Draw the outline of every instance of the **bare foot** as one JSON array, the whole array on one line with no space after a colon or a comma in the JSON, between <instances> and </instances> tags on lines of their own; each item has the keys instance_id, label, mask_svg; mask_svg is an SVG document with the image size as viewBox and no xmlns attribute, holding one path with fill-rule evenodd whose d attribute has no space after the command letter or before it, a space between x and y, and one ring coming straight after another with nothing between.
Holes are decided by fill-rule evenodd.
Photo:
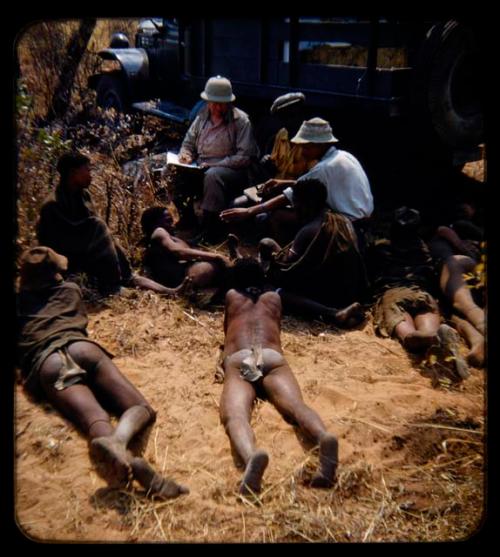
<instances>
[{"instance_id":1,"label":"bare foot","mask_svg":"<svg viewBox=\"0 0 500 557\"><path fill-rule=\"evenodd\" d=\"M365 317L364 312L360 303L356 302L352 304L341 310L336 311L334 318L336 324L342 327L347 328L352 328L358 325L363 321Z\"/></svg>"},{"instance_id":2,"label":"bare foot","mask_svg":"<svg viewBox=\"0 0 500 557\"><path fill-rule=\"evenodd\" d=\"M163 477L155 471L149 463L145 459L138 457L134 457L131 462L132 469L134 478L146 489L149 495L153 495L165 499L175 498L182 494L189 494L189 488L183 486L168 478Z\"/></svg>"},{"instance_id":3,"label":"bare foot","mask_svg":"<svg viewBox=\"0 0 500 557\"><path fill-rule=\"evenodd\" d=\"M451 363L454 372L458 374L460 378L465 379L470 375L467 364L460 354L459 350L460 338L457 332L451 327L443 323L438 330L438 335L441 347L441 351L445 363Z\"/></svg>"},{"instance_id":4,"label":"bare foot","mask_svg":"<svg viewBox=\"0 0 500 557\"><path fill-rule=\"evenodd\" d=\"M419 331L416 331L405 336L402 342L403 347L410 352L420 352L426 350L439 342L437 334L425 334Z\"/></svg>"},{"instance_id":5,"label":"bare foot","mask_svg":"<svg viewBox=\"0 0 500 557\"><path fill-rule=\"evenodd\" d=\"M111 483L115 483L121 486L125 486L131 479L131 469L130 465L131 455L126 449L123 443L119 442L111 436L107 437L98 437L93 439L90 443L90 455L96 462L101 469L99 470Z\"/></svg>"},{"instance_id":6,"label":"bare foot","mask_svg":"<svg viewBox=\"0 0 500 557\"><path fill-rule=\"evenodd\" d=\"M227 235L227 245L229 253L230 259L233 260L240 258L240 254L238 250L239 245L240 241L238 237L235 234L231 233Z\"/></svg>"},{"instance_id":7,"label":"bare foot","mask_svg":"<svg viewBox=\"0 0 500 557\"><path fill-rule=\"evenodd\" d=\"M186 275L181 284L173 290L176 290L176 295L181 296L189 297L193 293L195 289L193 284L193 280L191 276L187 275Z\"/></svg>"},{"instance_id":8,"label":"bare foot","mask_svg":"<svg viewBox=\"0 0 500 557\"><path fill-rule=\"evenodd\" d=\"M251 457L246 466L243 478L239 490L240 494L245 495L260 493L261 489L261 483L263 474L269 462L268 454L262 450L257 450Z\"/></svg>"},{"instance_id":9,"label":"bare foot","mask_svg":"<svg viewBox=\"0 0 500 557\"><path fill-rule=\"evenodd\" d=\"M472 366L478 368L484 368L484 358L485 360L484 349L485 351L484 341L472 346L469 352L466 357L467 362Z\"/></svg>"},{"instance_id":10,"label":"bare foot","mask_svg":"<svg viewBox=\"0 0 500 557\"><path fill-rule=\"evenodd\" d=\"M334 435L327 433L322 438L320 442L319 461L319 469L316 475L312 479L310 484L312 487L323 488L328 488L332 486L335 480L336 471L338 462L338 441Z\"/></svg>"}]
</instances>

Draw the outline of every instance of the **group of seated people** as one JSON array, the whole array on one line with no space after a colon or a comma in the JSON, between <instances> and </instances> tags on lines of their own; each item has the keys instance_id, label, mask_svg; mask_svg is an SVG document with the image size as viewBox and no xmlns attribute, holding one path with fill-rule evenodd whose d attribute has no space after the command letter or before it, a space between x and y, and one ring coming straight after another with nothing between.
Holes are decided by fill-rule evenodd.
<instances>
[{"instance_id":1,"label":"group of seated people","mask_svg":"<svg viewBox=\"0 0 500 557\"><path fill-rule=\"evenodd\" d=\"M389 238L370 247L363 238L364 224L374 210L369 181L357 159L332 145L337 142L327 121L317 118L303 122L292 140L285 167L296 176L266 180L266 189L278 194L255 206L228 206L246 184L242 170L257 152L248 116L231 105L234 99L229 80L218 76L209 80L202 95L208 105L195 119L181 147L181 158L187 162L195 159L208 168L203 177L203 225L216 237L223 233L228 253L194 246L179 236L174 218L164 205L147 208L140 219L144 238L143 276L133 272L125 253L93 207L88 189L91 183L90 159L79 153L65 153L58 162L60 181L53 196L43 204L37 228L39 246L27 250L21 259L18 312L20 321L19 354L23 384L32 395L45 397L89 437L91 455L115 481L123 484L135 479L152 494L167 498L189 492L185 487L159 475L144 458L131 454L128 442L156 418L154 409L112 363L112 355L87 335L87 315L75 274L85 273L103 296L118 294L124 286L144 288L166 296L181 295L201 289L214 288L225 305L224 383L219 413L233 448L245 467L239 490L243 495L258 494L269 458L266 451L257 447L250 423L253 400L264 393L286 419L291 420L319 447L319 466L310 483L314 487L329 487L334 483L338 460L338 441L302 398L300 388L284 356L280 341L282 311L350 330L365 321L365 307L372 303L374 326L379 335L397 338L406 350L417 353L439 348L443 361L451 362L458 381L469 376L468 365L484 367L485 315L482 302L463 277L479 263L482 231L471 223L470 205L461 205L461 218L449 226L440 226L429 244L420 238L420 214L404 206L393 213ZM236 222L267 214L267 237L261 237L253 257L242 255L238 237L224 228L224 223ZM276 167L287 130L276 137L274 155L262 162ZM298 94L280 97L272 107L294 107L304 97ZM466 359L460 356L458 331L470 346ZM443 310L449 311L454 328L443 322ZM120 416L116 427L112 427L108 410ZM283 243L283 230L293 233ZM274 219L280 211L287 216Z\"/></svg>"}]
</instances>

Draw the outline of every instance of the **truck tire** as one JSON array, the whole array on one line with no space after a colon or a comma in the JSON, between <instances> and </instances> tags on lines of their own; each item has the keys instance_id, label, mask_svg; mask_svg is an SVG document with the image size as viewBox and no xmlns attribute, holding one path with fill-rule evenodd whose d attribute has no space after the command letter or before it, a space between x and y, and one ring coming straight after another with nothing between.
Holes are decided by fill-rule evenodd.
<instances>
[{"instance_id":1,"label":"truck tire","mask_svg":"<svg viewBox=\"0 0 500 557\"><path fill-rule=\"evenodd\" d=\"M118 112L124 112L127 107L127 97L123 80L119 75L105 75L100 79L96 89L97 98L96 99L97 105L105 109L113 108Z\"/></svg>"},{"instance_id":2,"label":"truck tire","mask_svg":"<svg viewBox=\"0 0 500 557\"><path fill-rule=\"evenodd\" d=\"M414 92L420 115L423 115L441 141L449 148L464 148L476 146L483 140L484 124L481 103L481 76L477 69L481 64L481 58L473 32L457 21L453 20L434 25L429 31L421 49L416 71Z\"/></svg>"}]
</instances>

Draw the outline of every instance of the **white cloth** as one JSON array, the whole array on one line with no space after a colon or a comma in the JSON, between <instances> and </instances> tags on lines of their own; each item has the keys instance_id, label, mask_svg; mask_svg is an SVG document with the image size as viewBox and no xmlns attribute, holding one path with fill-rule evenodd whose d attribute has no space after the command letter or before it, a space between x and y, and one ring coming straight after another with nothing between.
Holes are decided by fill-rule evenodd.
<instances>
[{"instance_id":1,"label":"white cloth","mask_svg":"<svg viewBox=\"0 0 500 557\"><path fill-rule=\"evenodd\" d=\"M370 217L373 211L373 199L368 178L360 163L353 155L346 151L340 150L332 146L315 166L297 180L318 179L327 187L327 205L334 211L344 214L352 220L356 220ZM293 189L289 187L282 192L293 206Z\"/></svg>"}]
</instances>

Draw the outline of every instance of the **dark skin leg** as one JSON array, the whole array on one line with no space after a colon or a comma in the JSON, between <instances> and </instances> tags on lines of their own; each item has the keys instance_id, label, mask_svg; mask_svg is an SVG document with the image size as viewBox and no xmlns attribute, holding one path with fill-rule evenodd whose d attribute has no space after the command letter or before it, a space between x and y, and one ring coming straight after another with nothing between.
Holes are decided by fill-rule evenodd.
<instances>
[{"instance_id":1,"label":"dark skin leg","mask_svg":"<svg viewBox=\"0 0 500 557\"><path fill-rule=\"evenodd\" d=\"M250 426L251 407L256 396L255 387L240 376L240 365L245 357L242 353L233 358L243 347L254 348L260 346L271 351L262 352L264 376L260 380L270 400L283 415L296 422L305 434L320 446L320 466L312 482L314 487L325 487L333 484L338 458L337 438L327 432L322 421L314 411L305 405L298 385L289 367L282 356L280 339L281 299L275 292L269 292L248 294L248 286L246 293L233 289L226 294L225 328L225 353L234 359L226 361L225 370L226 374L224 388L220 404L221 417L234 449L246 464L245 476L241 486L243 492L246 483L254 492L259 490L261 478L268 461L267 455L262 451L256 451L254 434Z\"/></svg>"},{"instance_id":2,"label":"dark skin leg","mask_svg":"<svg viewBox=\"0 0 500 557\"><path fill-rule=\"evenodd\" d=\"M255 444L255 436L250 424L252 408L256 395L254 387L249 383L240 377L239 371L233 367L227 366L225 372L224 386L220 403L220 417L232 445L233 449L240 458L245 466L245 471L240 486L240 494L260 493L262 477L269 460L266 451L257 450Z\"/></svg>"},{"instance_id":3,"label":"dark skin leg","mask_svg":"<svg viewBox=\"0 0 500 557\"><path fill-rule=\"evenodd\" d=\"M453 308L461 314L485 337L485 319L484 310L476 304L464 279L462 274L472 272L477 263L471 258L466 256L457 255L447 258L442 269L440 280L440 285L441 289L447 298L451 301Z\"/></svg>"},{"instance_id":4,"label":"dark skin leg","mask_svg":"<svg viewBox=\"0 0 500 557\"><path fill-rule=\"evenodd\" d=\"M298 315L307 318L319 318L343 328L352 328L360 324L364 318L364 313L360 303L354 303L341 310L331 307L329 307L308 298L281 289L279 294L283 304L284 312Z\"/></svg>"},{"instance_id":5,"label":"dark skin leg","mask_svg":"<svg viewBox=\"0 0 500 557\"><path fill-rule=\"evenodd\" d=\"M230 260L234 260L238 259L242 257L241 253L239 251L239 245L240 241L237 235L230 233L227 237L227 244Z\"/></svg>"},{"instance_id":6,"label":"dark skin leg","mask_svg":"<svg viewBox=\"0 0 500 557\"><path fill-rule=\"evenodd\" d=\"M485 351L485 340L483 335L477 331L475 327L467 321L456 316L452 316L451 320L460 334L467 342L470 348L470 350L466 358L469 364L475 367L481 368L484 367Z\"/></svg>"},{"instance_id":7,"label":"dark skin leg","mask_svg":"<svg viewBox=\"0 0 500 557\"><path fill-rule=\"evenodd\" d=\"M134 274L132 278L132 283L135 287L147 290L150 290L164 296L171 297L182 295L191 284L189 276L187 276L181 284L174 288L170 288L156 282L156 281L140 275Z\"/></svg>"},{"instance_id":8,"label":"dark skin leg","mask_svg":"<svg viewBox=\"0 0 500 557\"><path fill-rule=\"evenodd\" d=\"M440 323L440 316L433 312L429 312L416 315L413 319L408 313L405 313L405 319L395 327L394 333L405 349L411 352L417 352L422 351L428 348L432 345L438 343L437 333Z\"/></svg>"},{"instance_id":9,"label":"dark skin leg","mask_svg":"<svg viewBox=\"0 0 500 557\"><path fill-rule=\"evenodd\" d=\"M304 403L300 389L295 377L287 364L273 369L263 380L264 388L271 402L284 417L295 422L306 436L319 446L320 451L319 460L319 467L311 482L312 487L331 487L334 482L338 460L338 442L334 435L327 432L324 423L316 412Z\"/></svg>"},{"instance_id":10,"label":"dark skin leg","mask_svg":"<svg viewBox=\"0 0 500 557\"><path fill-rule=\"evenodd\" d=\"M69 346L70 354L77 364L89 373L88 384L78 383L60 391L54 387L62 363L59 355L55 353L47 358L41 368L40 377L43 388L49 401L89 437L92 457L107 467L106 475L120 484L127 483L131 471L129 465L126 444L133 434L151 421L153 415L146 410L147 401L128 382L120 373L108 357L94 344L83 342L76 342ZM120 432L120 436L115 438L115 428L111 425L109 415L97 400L92 388L109 396L117 395L116 402L118 406L122 406L123 418L122 427L117 428ZM111 387L113 380L117 381L115 390Z\"/></svg>"},{"instance_id":11,"label":"dark skin leg","mask_svg":"<svg viewBox=\"0 0 500 557\"><path fill-rule=\"evenodd\" d=\"M57 353L52 354L43 363L40 372L40 379L47 399L85 434L89 437L91 456L104 468L103 472L114 482L124 486L133 477L133 469L131 465L132 455L127 448L129 441L156 418L154 411L142 395L117 368L109 357L97 346L89 342L79 341L69 344L68 353L78 365L87 371L86 383L78 383L61 390L55 389L54 384L58 376L62 361ZM96 394L108 403L120 416L116 429L111 425L109 415L96 398Z\"/></svg>"},{"instance_id":12,"label":"dark skin leg","mask_svg":"<svg viewBox=\"0 0 500 557\"><path fill-rule=\"evenodd\" d=\"M182 494L188 494L190 490L186 487L168 478L165 478L158 474L145 459L138 457L133 457L130 462L134 478L151 494L164 499L174 498Z\"/></svg>"}]
</instances>

